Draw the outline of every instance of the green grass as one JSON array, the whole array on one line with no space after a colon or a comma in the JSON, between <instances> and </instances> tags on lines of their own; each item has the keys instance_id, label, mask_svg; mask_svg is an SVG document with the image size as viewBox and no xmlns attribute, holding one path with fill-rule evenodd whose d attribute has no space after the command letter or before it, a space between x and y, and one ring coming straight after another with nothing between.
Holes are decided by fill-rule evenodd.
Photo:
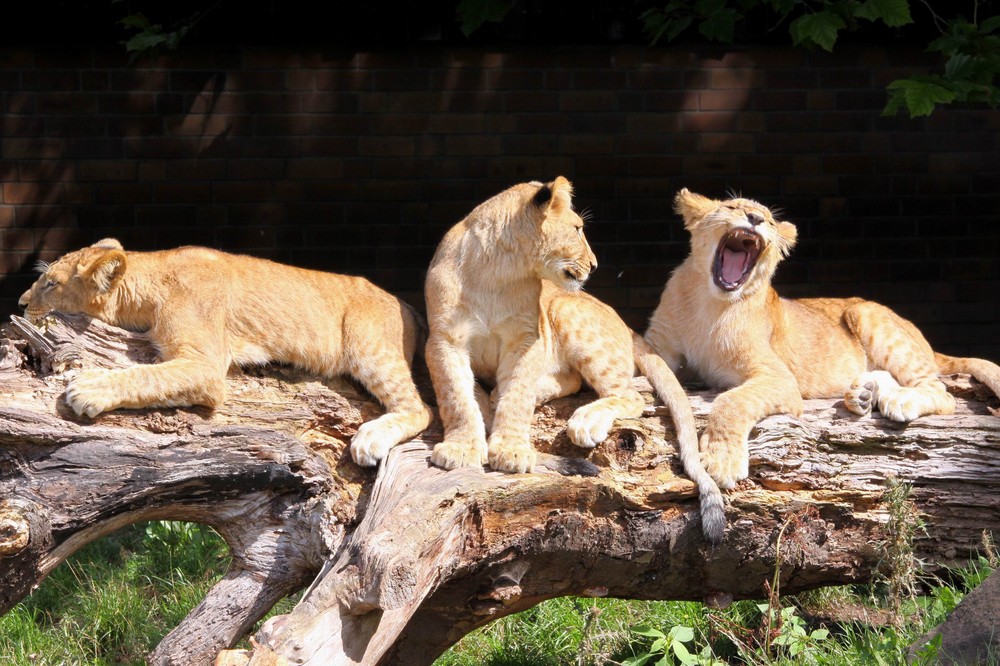
<instances>
[{"instance_id":1,"label":"green grass","mask_svg":"<svg viewBox=\"0 0 1000 666\"><path fill-rule=\"evenodd\" d=\"M943 618L997 563L983 558L951 574L946 581L928 578L919 587L921 593L895 604L888 599L890 585L828 588L780 601L786 609L784 621L767 636L761 602L741 601L724 610L712 610L694 602L652 602L572 598L554 599L519 614L503 618L465 637L437 661L437 666L571 666L635 663L652 648L656 631L666 635L679 626L690 628L690 638L677 648L667 646L667 664L680 664L675 648L683 654L705 654L702 664L783 665L816 663L825 665L903 664L908 645ZM0 619L0 665L79 664L141 664L163 635L181 621L229 565L225 544L210 528L186 523L166 522L132 526L84 548L61 566L30 596ZM895 625L885 620L897 606L903 620ZM286 599L275 612L289 612L294 601ZM664 656L662 650L653 650L652 666ZM632 630L641 625L650 629L645 636ZM852 610L844 620L843 608Z\"/></svg>"},{"instance_id":2,"label":"green grass","mask_svg":"<svg viewBox=\"0 0 1000 666\"><path fill-rule=\"evenodd\" d=\"M181 621L229 566L225 542L208 528L188 523L159 522L131 526L109 537L87 545L54 570L41 586L0 620L0 664L32 665L45 664L144 664L144 657L166 632Z\"/></svg>"},{"instance_id":3,"label":"green grass","mask_svg":"<svg viewBox=\"0 0 1000 666\"><path fill-rule=\"evenodd\" d=\"M725 610L714 610L694 602L644 602L607 599L553 599L522 613L505 617L465 637L437 661L435 666L578 666L604 664L700 664L762 666L796 666L807 663L827 666L894 665L906 663L908 646L945 619L967 592L984 579L996 564L983 558L951 573L947 582L932 577L921 582L923 593L896 603L886 597L891 585L869 585L823 589L780 600L785 612L782 621L773 621L770 634L766 630L766 601L738 601ZM679 650L691 660L685 662L669 649L653 650L649 662L641 662L642 655L649 654L654 640L642 627L668 634L676 627L689 627L693 636ZM916 664L933 664L935 653L932 646ZM818 619L818 615L839 615L840 620ZM893 622L891 610L897 608L900 612ZM1000 658L987 663L1000 665Z\"/></svg>"}]
</instances>

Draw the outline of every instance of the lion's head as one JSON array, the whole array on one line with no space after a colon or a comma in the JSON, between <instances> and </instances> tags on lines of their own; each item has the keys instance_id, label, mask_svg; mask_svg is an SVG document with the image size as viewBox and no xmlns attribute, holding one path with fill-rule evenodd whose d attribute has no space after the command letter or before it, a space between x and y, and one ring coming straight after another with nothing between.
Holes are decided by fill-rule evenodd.
<instances>
[{"instance_id":1,"label":"lion's head","mask_svg":"<svg viewBox=\"0 0 1000 666\"><path fill-rule=\"evenodd\" d=\"M37 322L48 312L55 310L67 313L82 313L97 317L102 315L109 296L119 284L126 268L126 256L121 244L116 239L104 239L91 246L64 255L51 264L39 263L41 275L31 287L18 300L29 321Z\"/></svg>"},{"instance_id":2,"label":"lion's head","mask_svg":"<svg viewBox=\"0 0 1000 666\"><path fill-rule=\"evenodd\" d=\"M699 267L703 266L710 283L709 289L721 298L733 300L748 296L769 283L780 260L788 254L796 242L797 230L793 224L775 219L770 209L753 200L741 198L717 201L683 189L675 196L675 210L683 217L685 226L691 234L691 257Z\"/></svg>"},{"instance_id":3,"label":"lion's head","mask_svg":"<svg viewBox=\"0 0 1000 666\"><path fill-rule=\"evenodd\" d=\"M532 205L537 208L538 250L539 265L538 276L568 290L579 290L597 267L597 260L584 234L582 217L572 208L572 185L566 178L559 176L552 182L545 184L535 182L528 184L535 189L532 198Z\"/></svg>"}]
</instances>

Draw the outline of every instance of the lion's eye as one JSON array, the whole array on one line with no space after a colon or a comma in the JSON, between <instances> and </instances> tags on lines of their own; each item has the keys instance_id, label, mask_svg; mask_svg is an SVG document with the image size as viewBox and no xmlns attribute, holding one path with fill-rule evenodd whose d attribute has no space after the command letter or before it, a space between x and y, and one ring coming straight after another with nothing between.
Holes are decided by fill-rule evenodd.
<instances>
[{"instance_id":1,"label":"lion's eye","mask_svg":"<svg viewBox=\"0 0 1000 666\"><path fill-rule=\"evenodd\" d=\"M50 280L45 281L44 288L46 289L50 289L56 285L57 284L55 280Z\"/></svg>"}]
</instances>

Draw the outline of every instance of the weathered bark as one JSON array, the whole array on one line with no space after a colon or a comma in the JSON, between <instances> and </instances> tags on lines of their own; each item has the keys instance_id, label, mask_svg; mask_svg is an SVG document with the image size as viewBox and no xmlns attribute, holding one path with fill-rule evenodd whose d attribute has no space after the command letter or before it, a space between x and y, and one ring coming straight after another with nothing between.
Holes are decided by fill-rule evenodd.
<instances>
[{"instance_id":1,"label":"weathered bark","mask_svg":"<svg viewBox=\"0 0 1000 666\"><path fill-rule=\"evenodd\" d=\"M834 400L808 401L803 418L771 417L753 432L751 478L730 494L724 544L709 550L701 536L695 488L678 470L668 416L652 403L645 380L635 380L651 404L642 418L623 422L609 440L588 456L602 469L598 477L562 477L540 466L530 475L507 475L476 468L445 472L428 464L429 449L442 436L436 423L421 437L394 449L376 474L352 464L345 448L358 425L381 410L348 381L320 381L284 367L230 375L230 397L221 409L121 410L91 420L78 418L60 402L65 382L76 364L109 366L150 361L154 355L143 337L79 318L59 317L43 336L23 322L8 337L29 340L42 375L26 367L24 342L0 339L0 612L7 610L68 555L87 542L136 520L177 519L209 523L227 539L235 559L231 570L184 622L168 635L150 657L153 663L208 663L220 649L231 645L280 598L313 581L293 613L270 620L259 633L253 663L272 663L279 658L311 664L428 663L450 644L478 625L554 596L574 594L656 599L705 599L712 602L763 595L763 584L779 566L783 592L871 579L883 563L889 508L881 499L891 477L913 484L911 499L928 526L916 544L917 556L928 562L963 562L980 542L982 531L1000 528L1000 425L965 377L949 381L960 402L956 416L923 418L905 428L876 417L857 419ZM532 435L540 451L582 457L565 436L565 420L589 395L583 394L540 408ZM708 413L714 394L696 391L691 401L700 420Z\"/></svg>"}]
</instances>

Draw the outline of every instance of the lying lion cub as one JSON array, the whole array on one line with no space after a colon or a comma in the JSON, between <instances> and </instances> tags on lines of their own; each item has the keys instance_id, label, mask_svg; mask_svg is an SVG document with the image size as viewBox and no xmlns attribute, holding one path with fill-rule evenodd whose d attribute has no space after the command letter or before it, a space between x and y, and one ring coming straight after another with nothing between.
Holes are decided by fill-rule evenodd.
<instances>
[{"instance_id":1,"label":"lying lion cub","mask_svg":"<svg viewBox=\"0 0 1000 666\"><path fill-rule=\"evenodd\" d=\"M797 230L790 222L777 222L769 209L750 199L712 200L684 189L676 195L675 206L691 236L691 254L670 278L644 337L675 371L685 365L714 387L731 389L717 397L700 443L702 460L710 474L725 488L748 476L747 435L758 420L775 413L801 414L803 398L845 397L845 406L857 415L869 414L874 405L888 419L904 423L926 414L951 414L956 406L937 373L969 372L1000 395L1000 367L986 360L954 358L935 353L915 326L883 306L860 299L781 299L769 284L778 263L795 245Z\"/></svg>"},{"instance_id":2,"label":"lying lion cub","mask_svg":"<svg viewBox=\"0 0 1000 666\"><path fill-rule=\"evenodd\" d=\"M228 367L281 361L327 377L347 374L360 381L385 407L388 413L359 427L350 449L357 464L374 465L397 443L411 438L428 426L433 414L419 396L409 368L420 334L417 316L406 304L361 278L295 268L262 259L193 247L154 252L125 252L117 239L106 239L45 265L41 276L19 300L29 320L38 321L50 310L85 314L128 329L148 331L164 362L113 370L86 370L70 382L66 391L66 402L77 414L92 417L111 409L200 405L216 407L224 402Z\"/></svg>"},{"instance_id":3,"label":"lying lion cub","mask_svg":"<svg viewBox=\"0 0 1000 666\"><path fill-rule=\"evenodd\" d=\"M497 471L529 472L538 459L529 436L534 406L578 391L585 380L600 398L577 409L567 423L568 436L576 445L591 449L606 439L616 419L640 417L644 407L642 396L629 385L638 364L671 412L677 429L681 459L687 472L700 488L703 532L712 543L720 542L726 525L720 491L699 462L694 418L687 397L667 365L605 304L579 291L597 263L583 233L583 220L572 210L572 185L563 176L548 184L534 182L517 185L482 203L445 235L437 250L427 275L426 298L430 331L426 355L445 431L445 440L434 447L431 461L447 469L487 462ZM495 384L496 414L475 377ZM486 430L492 427L487 446Z\"/></svg>"}]
</instances>

